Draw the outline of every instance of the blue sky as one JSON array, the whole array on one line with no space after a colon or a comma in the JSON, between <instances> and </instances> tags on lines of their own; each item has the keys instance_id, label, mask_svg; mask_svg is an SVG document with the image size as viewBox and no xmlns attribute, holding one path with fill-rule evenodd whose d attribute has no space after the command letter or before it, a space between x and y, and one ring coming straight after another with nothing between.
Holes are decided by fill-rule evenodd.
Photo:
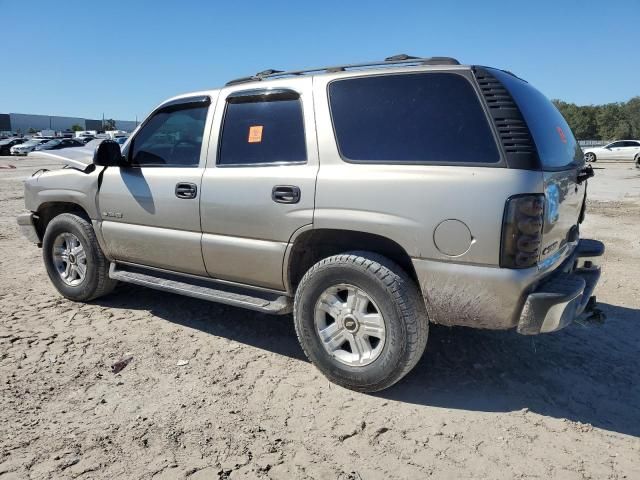
<instances>
[{"instance_id":1,"label":"blue sky","mask_svg":"<svg viewBox=\"0 0 640 480\"><path fill-rule=\"evenodd\" d=\"M216 87L233 78L248 75L267 68L292 69L379 59L400 52L423 56L454 56L464 63L488 65L508 69L531 82L549 97L582 104L623 101L640 94L640 41L638 35L640 0L576 1L404 1L397 0L286 2L272 0L212 1L74 1L20 1L0 0L0 52L0 112L36 113L100 118L141 119L163 99L184 92Z\"/></svg>"}]
</instances>

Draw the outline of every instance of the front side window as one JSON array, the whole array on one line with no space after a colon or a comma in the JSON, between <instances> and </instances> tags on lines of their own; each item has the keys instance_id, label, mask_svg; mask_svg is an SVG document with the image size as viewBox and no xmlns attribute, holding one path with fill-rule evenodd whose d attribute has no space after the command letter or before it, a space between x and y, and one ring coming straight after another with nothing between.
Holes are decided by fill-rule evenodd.
<instances>
[{"instance_id":1,"label":"front side window","mask_svg":"<svg viewBox=\"0 0 640 480\"><path fill-rule=\"evenodd\" d=\"M200 102L196 104L186 104L168 107L155 112L133 139L129 152L129 158L132 166L159 167L197 167L199 163L201 150L208 107L208 103Z\"/></svg>"},{"instance_id":2,"label":"front side window","mask_svg":"<svg viewBox=\"0 0 640 480\"><path fill-rule=\"evenodd\" d=\"M335 81L329 84L329 97L336 138L341 155L348 161L383 163L499 163L500 156L486 116L470 82L461 75L450 73L435 73L397 74L355 78Z\"/></svg>"},{"instance_id":3,"label":"front side window","mask_svg":"<svg viewBox=\"0 0 640 480\"><path fill-rule=\"evenodd\" d=\"M286 92L280 95L267 95L255 94L228 98L222 129L218 160L218 165L228 166L237 165L260 165L307 162L302 105L298 95L293 92Z\"/></svg>"}]
</instances>

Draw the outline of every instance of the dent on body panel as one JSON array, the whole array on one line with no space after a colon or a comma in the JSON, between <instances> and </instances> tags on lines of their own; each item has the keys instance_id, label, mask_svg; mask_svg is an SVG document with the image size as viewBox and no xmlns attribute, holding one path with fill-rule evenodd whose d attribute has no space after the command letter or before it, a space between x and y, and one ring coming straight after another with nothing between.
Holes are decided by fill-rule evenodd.
<instances>
[{"instance_id":1,"label":"dent on body panel","mask_svg":"<svg viewBox=\"0 0 640 480\"><path fill-rule=\"evenodd\" d=\"M99 215L96 203L96 196L98 188L99 170L95 170L90 173L85 173L75 169L68 168L49 172L39 176L34 184L29 182L31 210L36 211L41 204L53 202L65 202L77 204L85 210L92 219L98 219Z\"/></svg>"}]
</instances>

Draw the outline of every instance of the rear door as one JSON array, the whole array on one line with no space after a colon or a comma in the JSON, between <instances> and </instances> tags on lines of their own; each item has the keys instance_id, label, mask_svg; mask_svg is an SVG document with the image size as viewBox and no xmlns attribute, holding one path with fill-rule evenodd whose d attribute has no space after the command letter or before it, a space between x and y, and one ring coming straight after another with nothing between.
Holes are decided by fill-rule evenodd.
<instances>
[{"instance_id":1,"label":"rear door","mask_svg":"<svg viewBox=\"0 0 640 480\"><path fill-rule=\"evenodd\" d=\"M296 230L312 225L318 160L312 98L311 77L292 80L271 80L265 88L257 89L239 85L227 88L221 91L216 111L206 169L202 181L201 212L202 236L202 253L207 272L214 278L280 290L284 289L283 274L283 260L288 243Z\"/></svg>"},{"instance_id":2,"label":"rear door","mask_svg":"<svg viewBox=\"0 0 640 480\"><path fill-rule=\"evenodd\" d=\"M640 142L634 141L624 141L624 153L621 159L624 160L634 160L636 156L640 153Z\"/></svg>"},{"instance_id":3,"label":"rear door","mask_svg":"<svg viewBox=\"0 0 640 480\"><path fill-rule=\"evenodd\" d=\"M546 199L545 214L540 261L542 268L551 265L566 253L568 245L573 238L572 232L576 230L585 195L586 182L577 183L578 174L584 167L583 153L573 135L572 131L559 111L544 95L525 81L502 71L491 70L509 91L517 104L532 134L540 160L543 172L544 191Z\"/></svg>"}]
</instances>

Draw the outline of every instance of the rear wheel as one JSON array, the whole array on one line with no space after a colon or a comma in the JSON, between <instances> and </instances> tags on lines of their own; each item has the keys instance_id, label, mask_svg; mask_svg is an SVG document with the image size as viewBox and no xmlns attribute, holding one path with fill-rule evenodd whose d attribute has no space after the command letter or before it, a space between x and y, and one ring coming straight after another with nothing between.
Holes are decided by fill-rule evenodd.
<instances>
[{"instance_id":1,"label":"rear wheel","mask_svg":"<svg viewBox=\"0 0 640 480\"><path fill-rule=\"evenodd\" d=\"M401 268L386 258L367 252L352 252L326 258L312 267L302 279L296 293L294 308L294 320L299 341L307 356L322 373L335 383L356 391L373 392L387 388L397 382L411 370L422 356L427 342L428 324L424 301L416 285Z\"/></svg>"},{"instance_id":2,"label":"rear wheel","mask_svg":"<svg viewBox=\"0 0 640 480\"><path fill-rule=\"evenodd\" d=\"M58 291L66 298L77 301L88 301L107 294L112 291L117 282L109 278L108 273L109 263L99 246L92 226L85 218L69 213L64 213L51 220L47 226L43 240L43 255L46 268L50 279Z\"/></svg>"},{"instance_id":3,"label":"rear wheel","mask_svg":"<svg viewBox=\"0 0 640 480\"><path fill-rule=\"evenodd\" d=\"M635 160L634 158L636 168L640 168L640 154L639 154L637 156L636 154Z\"/></svg>"},{"instance_id":4,"label":"rear wheel","mask_svg":"<svg viewBox=\"0 0 640 480\"><path fill-rule=\"evenodd\" d=\"M585 154L585 160L590 163L592 162L596 162L597 159L596 158L595 154L591 152L589 152Z\"/></svg>"}]
</instances>

